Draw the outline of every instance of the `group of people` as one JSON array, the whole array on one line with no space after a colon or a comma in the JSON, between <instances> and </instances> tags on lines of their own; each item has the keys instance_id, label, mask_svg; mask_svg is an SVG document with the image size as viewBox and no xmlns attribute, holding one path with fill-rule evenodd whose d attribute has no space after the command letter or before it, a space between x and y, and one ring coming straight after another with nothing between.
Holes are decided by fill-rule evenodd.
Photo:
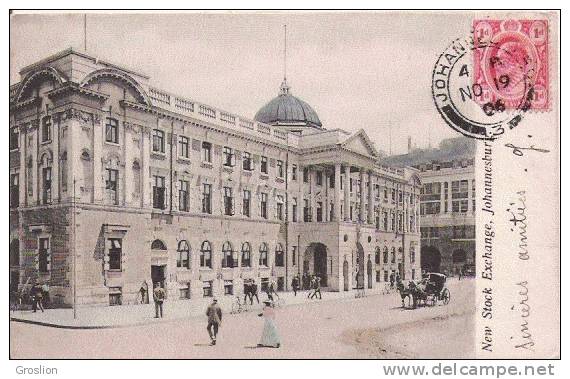
<instances>
[{"instance_id":1,"label":"group of people","mask_svg":"<svg viewBox=\"0 0 570 379\"><path fill-rule=\"evenodd\" d=\"M318 297L320 299L322 299L321 288L321 278L317 275L310 275L306 272L305 272L301 281L298 274L293 277L291 284L292 289L294 293L294 296L297 296L297 292L302 288L304 290L309 290L307 297L311 299Z\"/></svg>"},{"instance_id":2,"label":"group of people","mask_svg":"<svg viewBox=\"0 0 570 379\"><path fill-rule=\"evenodd\" d=\"M46 305L50 303L49 288L49 284L47 283L40 284L38 283L33 284L28 293L32 305L32 309L34 313L39 309L43 312ZM13 291L11 294L11 302L15 309L25 300L24 293L17 291Z\"/></svg>"},{"instance_id":3,"label":"group of people","mask_svg":"<svg viewBox=\"0 0 570 379\"><path fill-rule=\"evenodd\" d=\"M275 317L275 311L271 300L263 301L264 305L262 312L258 316L265 318L264 327L257 347L268 347L279 348L281 344L280 338L274 321ZM210 338L210 345L216 345L217 336L222 322L223 313L216 298L214 298L211 304L207 308L206 312L207 320L207 326L206 328Z\"/></svg>"}]
</instances>

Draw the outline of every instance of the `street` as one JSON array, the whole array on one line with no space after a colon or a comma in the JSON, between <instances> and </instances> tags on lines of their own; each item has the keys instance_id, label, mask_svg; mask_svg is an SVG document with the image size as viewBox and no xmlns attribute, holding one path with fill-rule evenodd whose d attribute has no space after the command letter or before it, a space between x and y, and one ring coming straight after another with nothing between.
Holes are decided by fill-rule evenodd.
<instances>
[{"instance_id":1,"label":"street","mask_svg":"<svg viewBox=\"0 0 570 379\"><path fill-rule=\"evenodd\" d=\"M278 349L256 347L263 325L263 320L255 311L234 315L225 312L216 346L209 346L209 339L206 330L206 317L196 317L185 320L175 320L153 324L152 318L147 325L95 330L72 330L11 322L10 349L11 358L119 358L123 359L146 358L201 359L224 358L259 359L304 358L467 358L474 357L475 281L471 279L459 281L452 279L446 284L451 293L451 302L447 305L438 304L434 307L422 307L414 310L401 308L400 296L396 293L385 295L370 295L363 298L345 298L328 301L315 300L304 304L295 304L276 309L276 323L283 345ZM294 295L287 293L286 297Z\"/></svg>"}]
</instances>

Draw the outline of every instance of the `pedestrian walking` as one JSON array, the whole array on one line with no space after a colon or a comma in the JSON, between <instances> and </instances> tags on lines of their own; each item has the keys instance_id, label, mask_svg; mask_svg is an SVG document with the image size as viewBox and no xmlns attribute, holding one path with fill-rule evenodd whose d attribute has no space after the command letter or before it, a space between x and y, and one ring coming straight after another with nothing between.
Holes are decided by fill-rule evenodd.
<instances>
[{"instance_id":1,"label":"pedestrian walking","mask_svg":"<svg viewBox=\"0 0 570 379\"><path fill-rule=\"evenodd\" d=\"M309 298L312 298L314 286L315 284L315 277L313 277L310 279L309 290L307 297Z\"/></svg>"},{"instance_id":2,"label":"pedestrian walking","mask_svg":"<svg viewBox=\"0 0 570 379\"><path fill-rule=\"evenodd\" d=\"M305 290L309 289L309 278L307 272L305 272L303 273L302 282L302 286L303 290Z\"/></svg>"},{"instance_id":3,"label":"pedestrian walking","mask_svg":"<svg viewBox=\"0 0 570 379\"><path fill-rule=\"evenodd\" d=\"M139 290L141 297L141 304L145 304L146 303L145 298L146 300L146 292L145 283L143 283L140 288Z\"/></svg>"},{"instance_id":4,"label":"pedestrian walking","mask_svg":"<svg viewBox=\"0 0 570 379\"><path fill-rule=\"evenodd\" d=\"M314 278L313 287L313 291L311 296L311 300L314 296L316 299L317 293L318 295L319 300L322 299L320 284L321 280L322 279L318 276L317 276Z\"/></svg>"},{"instance_id":5,"label":"pedestrian walking","mask_svg":"<svg viewBox=\"0 0 570 379\"><path fill-rule=\"evenodd\" d=\"M222 318L222 313L221 309L218 304L215 297L212 302L208 307L206 311L206 314L208 318L207 330L211 341L211 345L216 345L216 340L219 328L221 326Z\"/></svg>"},{"instance_id":6,"label":"pedestrian walking","mask_svg":"<svg viewBox=\"0 0 570 379\"><path fill-rule=\"evenodd\" d=\"M394 289L395 276L393 272L390 275L390 288Z\"/></svg>"},{"instance_id":7,"label":"pedestrian walking","mask_svg":"<svg viewBox=\"0 0 570 379\"><path fill-rule=\"evenodd\" d=\"M42 295L42 303L43 307L49 306L51 301L49 291L49 284L46 282L44 282L41 287Z\"/></svg>"},{"instance_id":8,"label":"pedestrian walking","mask_svg":"<svg viewBox=\"0 0 570 379\"><path fill-rule=\"evenodd\" d=\"M153 293L153 297L155 305L155 318L162 318L163 316L163 304L166 294L164 290L160 285L160 283L155 283L155 287Z\"/></svg>"},{"instance_id":9,"label":"pedestrian walking","mask_svg":"<svg viewBox=\"0 0 570 379\"><path fill-rule=\"evenodd\" d=\"M267 301L264 301L264 305L263 312L258 315L258 316L266 318L265 319L263 330L261 336L260 341L257 346L260 347L268 347L279 348L281 344L279 335L274 321L275 317L275 309L271 306L271 302Z\"/></svg>"},{"instance_id":10,"label":"pedestrian walking","mask_svg":"<svg viewBox=\"0 0 570 379\"><path fill-rule=\"evenodd\" d=\"M296 296L299 288L299 276L297 275L295 275L292 280L292 283L291 283L293 291L294 291L294 296Z\"/></svg>"},{"instance_id":11,"label":"pedestrian walking","mask_svg":"<svg viewBox=\"0 0 570 379\"><path fill-rule=\"evenodd\" d=\"M252 279L250 285L250 290L251 306L253 303L253 297L255 297L257 301L258 305L260 302L258 296L258 287L254 279Z\"/></svg>"},{"instance_id":12,"label":"pedestrian walking","mask_svg":"<svg viewBox=\"0 0 570 379\"><path fill-rule=\"evenodd\" d=\"M30 292L32 299L33 312L36 313L38 308L43 312L44 312L43 303L42 305L43 296L41 288L36 284L34 284L31 289Z\"/></svg>"},{"instance_id":13,"label":"pedestrian walking","mask_svg":"<svg viewBox=\"0 0 570 379\"><path fill-rule=\"evenodd\" d=\"M278 299L280 298L278 294L276 288L277 290L277 284L275 280L272 280L269 285L269 292L273 295Z\"/></svg>"},{"instance_id":14,"label":"pedestrian walking","mask_svg":"<svg viewBox=\"0 0 570 379\"><path fill-rule=\"evenodd\" d=\"M459 268L458 277L460 282L461 278L462 280L463 274L463 269L461 268Z\"/></svg>"},{"instance_id":15,"label":"pedestrian walking","mask_svg":"<svg viewBox=\"0 0 570 379\"><path fill-rule=\"evenodd\" d=\"M244 282L244 299L243 301L245 305L247 303L247 299L250 298L250 304L254 303L253 302L253 297L251 296L250 289L250 281L249 279L245 279Z\"/></svg>"}]
</instances>

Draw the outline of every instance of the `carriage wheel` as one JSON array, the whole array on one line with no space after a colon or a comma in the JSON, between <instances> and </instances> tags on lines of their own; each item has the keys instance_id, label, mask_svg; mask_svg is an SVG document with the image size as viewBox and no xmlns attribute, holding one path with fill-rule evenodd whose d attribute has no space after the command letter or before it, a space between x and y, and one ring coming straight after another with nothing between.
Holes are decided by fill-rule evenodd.
<instances>
[{"instance_id":1,"label":"carriage wheel","mask_svg":"<svg viewBox=\"0 0 570 379\"><path fill-rule=\"evenodd\" d=\"M450 296L451 298L450 291L446 288L445 288L442 293L441 297L443 301L443 304L446 305L450 302Z\"/></svg>"}]
</instances>

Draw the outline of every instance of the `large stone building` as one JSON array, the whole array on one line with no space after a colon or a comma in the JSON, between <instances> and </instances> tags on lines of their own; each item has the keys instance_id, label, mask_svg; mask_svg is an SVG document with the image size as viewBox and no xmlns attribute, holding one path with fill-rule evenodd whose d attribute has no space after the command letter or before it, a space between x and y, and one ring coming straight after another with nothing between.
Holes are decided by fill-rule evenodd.
<instances>
[{"instance_id":1,"label":"large stone building","mask_svg":"<svg viewBox=\"0 0 570 379\"><path fill-rule=\"evenodd\" d=\"M475 261L475 211L476 201L474 160L476 149L475 141L466 137L459 137L443 140L437 149L411 149L411 140L409 140L409 153L387 158L385 162L395 166L409 165L418 168L422 183L420 210L421 236L421 265L423 270L444 272L450 275L457 275L462 268L466 274L473 274Z\"/></svg>"},{"instance_id":2,"label":"large stone building","mask_svg":"<svg viewBox=\"0 0 570 379\"><path fill-rule=\"evenodd\" d=\"M10 281L13 289L35 282L49 283L52 300L64 304L72 303L72 287L76 289L79 304L123 304L140 302L140 288L152 289L153 283L164 285L169 299L188 299L207 296L222 296L242 292L244 279L253 278L263 287L270 280L276 281L280 290L288 290L294 274L310 273L319 275L326 290L347 292L358 285L372 289L394 272L408 279L419 277L419 212L420 182L416 168L390 168L379 163L379 154L364 131L326 130L313 108L293 95L285 80L279 94L250 119L154 88L145 75L69 49L21 69L21 81L10 88L10 120Z\"/></svg>"}]
</instances>

